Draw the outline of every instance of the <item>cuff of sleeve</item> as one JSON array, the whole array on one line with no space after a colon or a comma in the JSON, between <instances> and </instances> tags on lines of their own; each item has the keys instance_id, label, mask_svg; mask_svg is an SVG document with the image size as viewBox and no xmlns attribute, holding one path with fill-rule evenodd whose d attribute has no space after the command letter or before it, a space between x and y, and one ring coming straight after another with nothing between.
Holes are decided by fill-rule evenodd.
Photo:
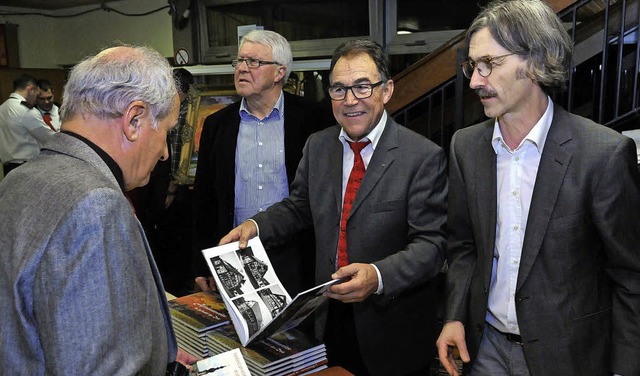
<instances>
[{"instance_id":1,"label":"cuff of sleeve","mask_svg":"<svg viewBox=\"0 0 640 376\"><path fill-rule=\"evenodd\" d=\"M259 239L260 236L259 231L259 227L256 221L250 218L245 221L250 221L255 224L256 230L256 235Z\"/></svg>"},{"instance_id":2,"label":"cuff of sleeve","mask_svg":"<svg viewBox=\"0 0 640 376\"><path fill-rule=\"evenodd\" d=\"M378 280L378 287L376 291L373 293L376 295L381 295L383 292L383 283L382 279L381 274L378 268L375 264L369 264L373 266L377 274Z\"/></svg>"}]
</instances>

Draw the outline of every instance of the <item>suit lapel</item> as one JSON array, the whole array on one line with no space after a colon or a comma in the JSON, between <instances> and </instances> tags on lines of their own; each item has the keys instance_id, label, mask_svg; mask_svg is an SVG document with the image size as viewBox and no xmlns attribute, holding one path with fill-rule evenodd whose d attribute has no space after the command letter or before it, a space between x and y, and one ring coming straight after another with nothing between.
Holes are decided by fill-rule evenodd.
<instances>
[{"instance_id":1,"label":"suit lapel","mask_svg":"<svg viewBox=\"0 0 640 376\"><path fill-rule=\"evenodd\" d=\"M304 118L304 114L300 114L300 106L291 101L291 95L283 91L284 101L284 139L285 161L285 167L289 185L293 182L298 165L298 163L302 157L302 150L299 146L305 141L302 127L305 123Z\"/></svg>"},{"instance_id":2,"label":"suit lapel","mask_svg":"<svg viewBox=\"0 0 640 376\"><path fill-rule=\"evenodd\" d=\"M564 178L573 153L573 147L571 142L572 136L570 129L571 123L567 112L558 106L555 106L553 120L546 140L537 175L530 207L524 240L516 290L520 289L529 274L539 252Z\"/></svg>"},{"instance_id":3,"label":"suit lapel","mask_svg":"<svg viewBox=\"0 0 640 376\"><path fill-rule=\"evenodd\" d=\"M235 155L237 146L237 141L240 123L240 118L238 110L229 111L229 117L220 124L222 128L221 132L226 133L221 139L226 141L219 144L220 148L221 148L219 161L226 161L220 166L221 172L220 176L224 177L224 182L225 186L221 190L228 192L232 192L232 197L235 201L235 177L236 173L235 169L236 161ZM235 202L231 202L231 208L235 207Z\"/></svg>"},{"instance_id":4,"label":"suit lapel","mask_svg":"<svg viewBox=\"0 0 640 376\"><path fill-rule=\"evenodd\" d=\"M397 123L389 116L386 123L385 128L380 138L372 156L350 211L349 218L353 215L380 180L384 173L394 160L392 150L398 148Z\"/></svg>"},{"instance_id":5,"label":"suit lapel","mask_svg":"<svg viewBox=\"0 0 640 376\"><path fill-rule=\"evenodd\" d=\"M336 131L332 135L327 153L329 160L329 165L331 180L331 184L334 195L337 213L342 213L342 178L343 150L343 146L338 137L341 127L337 126L335 127Z\"/></svg>"},{"instance_id":6,"label":"suit lapel","mask_svg":"<svg viewBox=\"0 0 640 376\"><path fill-rule=\"evenodd\" d=\"M476 186L476 204L478 208L478 214L484 217L478 221L482 238L484 254L478 256L484 263L484 268L483 273L485 290L489 289L490 285L495 244L497 200L496 154L491 144L492 140L494 120L489 120L486 124L477 144L477 149L474 154L476 158L476 167L474 170L474 183Z\"/></svg>"}]
</instances>

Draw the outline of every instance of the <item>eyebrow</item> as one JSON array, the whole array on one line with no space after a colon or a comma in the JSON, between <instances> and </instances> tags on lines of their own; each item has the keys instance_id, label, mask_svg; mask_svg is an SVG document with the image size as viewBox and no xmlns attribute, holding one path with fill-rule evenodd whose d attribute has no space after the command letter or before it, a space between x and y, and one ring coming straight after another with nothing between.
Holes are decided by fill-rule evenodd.
<instances>
[{"instance_id":1,"label":"eyebrow","mask_svg":"<svg viewBox=\"0 0 640 376\"><path fill-rule=\"evenodd\" d=\"M364 83L368 84L374 82L369 79L369 78L364 77L355 80L352 85L362 84ZM332 83L331 86L348 86L339 81Z\"/></svg>"}]
</instances>

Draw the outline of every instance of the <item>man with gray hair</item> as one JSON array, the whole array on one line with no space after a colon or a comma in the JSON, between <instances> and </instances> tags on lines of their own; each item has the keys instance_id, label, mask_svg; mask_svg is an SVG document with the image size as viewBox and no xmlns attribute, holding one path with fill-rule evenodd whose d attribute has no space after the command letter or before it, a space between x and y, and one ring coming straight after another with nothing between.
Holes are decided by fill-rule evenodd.
<instances>
[{"instance_id":1,"label":"man with gray hair","mask_svg":"<svg viewBox=\"0 0 640 376\"><path fill-rule=\"evenodd\" d=\"M211 275L200 251L218 244L219 239L246 219L288 196L302 152L305 141L309 135L327 125L330 118L329 111L323 112L319 105L282 90L291 72L293 61L291 48L287 40L279 34L269 30L255 30L242 37L237 57L232 63L235 68L234 79L235 89L243 99L209 116L205 121L200 142L194 189L195 213L194 254L193 261L195 276ZM277 274L291 296L313 285L313 260L308 255L314 252L299 252L313 247L313 231L306 231L281 247L269 249L271 261ZM201 287L208 289L206 282L211 279L199 278Z\"/></svg>"},{"instance_id":2,"label":"man with gray hair","mask_svg":"<svg viewBox=\"0 0 640 376\"><path fill-rule=\"evenodd\" d=\"M0 363L4 369L22 374L91 375L164 375L170 364L173 369L177 355L183 363L196 360L181 352L179 356L164 289L140 224L123 192L148 183L150 173L157 161L168 158L166 136L177 121L179 102L174 79L168 61L155 51L142 47L119 46L105 50L79 63L71 72L64 94L65 100L61 110L62 131L54 135L38 156L6 177L0 184L0 248L4 262L0 263L0 294L4 302L0 307Z\"/></svg>"},{"instance_id":3,"label":"man with gray hair","mask_svg":"<svg viewBox=\"0 0 640 376\"><path fill-rule=\"evenodd\" d=\"M463 72L478 95L490 120L458 131L454 136L450 146L447 297L445 324L437 343L440 359L450 375L459 375L452 349L457 348L471 375L640 375L640 254L638 250L640 242L640 182L633 141L613 130L569 113L553 102L549 94L552 90L564 87L571 63L572 42L560 20L551 8L539 0L501 0L490 3L473 22L467 32L468 58L462 65Z\"/></svg>"}]
</instances>

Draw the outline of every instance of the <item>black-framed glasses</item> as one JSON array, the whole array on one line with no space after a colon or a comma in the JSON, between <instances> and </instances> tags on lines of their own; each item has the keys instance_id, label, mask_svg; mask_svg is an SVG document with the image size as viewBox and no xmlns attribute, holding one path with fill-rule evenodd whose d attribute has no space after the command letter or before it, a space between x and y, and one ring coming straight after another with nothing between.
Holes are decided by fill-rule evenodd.
<instances>
[{"instance_id":1,"label":"black-framed glasses","mask_svg":"<svg viewBox=\"0 0 640 376\"><path fill-rule=\"evenodd\" d=\"M246 63L248 68L252 69L256 69L263 65L283 65L279 63L274 61L265 61L256 59L248 58L240 58L232 60L231 65L235 68L236 68L244 62L245 63Z\"/></svg>"},{"instance_id":2,"label":"black-framed glasses","mask_svg":"<svg viewBox=\"0 0 640 376\"><path fill-rule=\"evenodd\" d=\"M470 80L475 69L477 69L479 75L483 77L487 77L491 74L495 61L499 60L512 55L516 55L516 53L511 53L506 55L494 56L490 56L481 58L476 61L471 60L467 60L461 63L462 70L464 75Z\"/></svg>"},{"instance_id":3,"label":"black-framed glasses","mask_svg":"<svg viewBox=\"0 0 640 376\"><path fill-rule=\"evenodd\" d=\"M339 85L335 86L331 86L328 88L328 92L331 99L337 101L344 100L346 97L348 91L350 90L356 99L365 99L371 97L374 88L379 86L385 82L381 80L381 81L371 84L365 84L365 83L348 86Z\"/></svg>"}]
</instances>

